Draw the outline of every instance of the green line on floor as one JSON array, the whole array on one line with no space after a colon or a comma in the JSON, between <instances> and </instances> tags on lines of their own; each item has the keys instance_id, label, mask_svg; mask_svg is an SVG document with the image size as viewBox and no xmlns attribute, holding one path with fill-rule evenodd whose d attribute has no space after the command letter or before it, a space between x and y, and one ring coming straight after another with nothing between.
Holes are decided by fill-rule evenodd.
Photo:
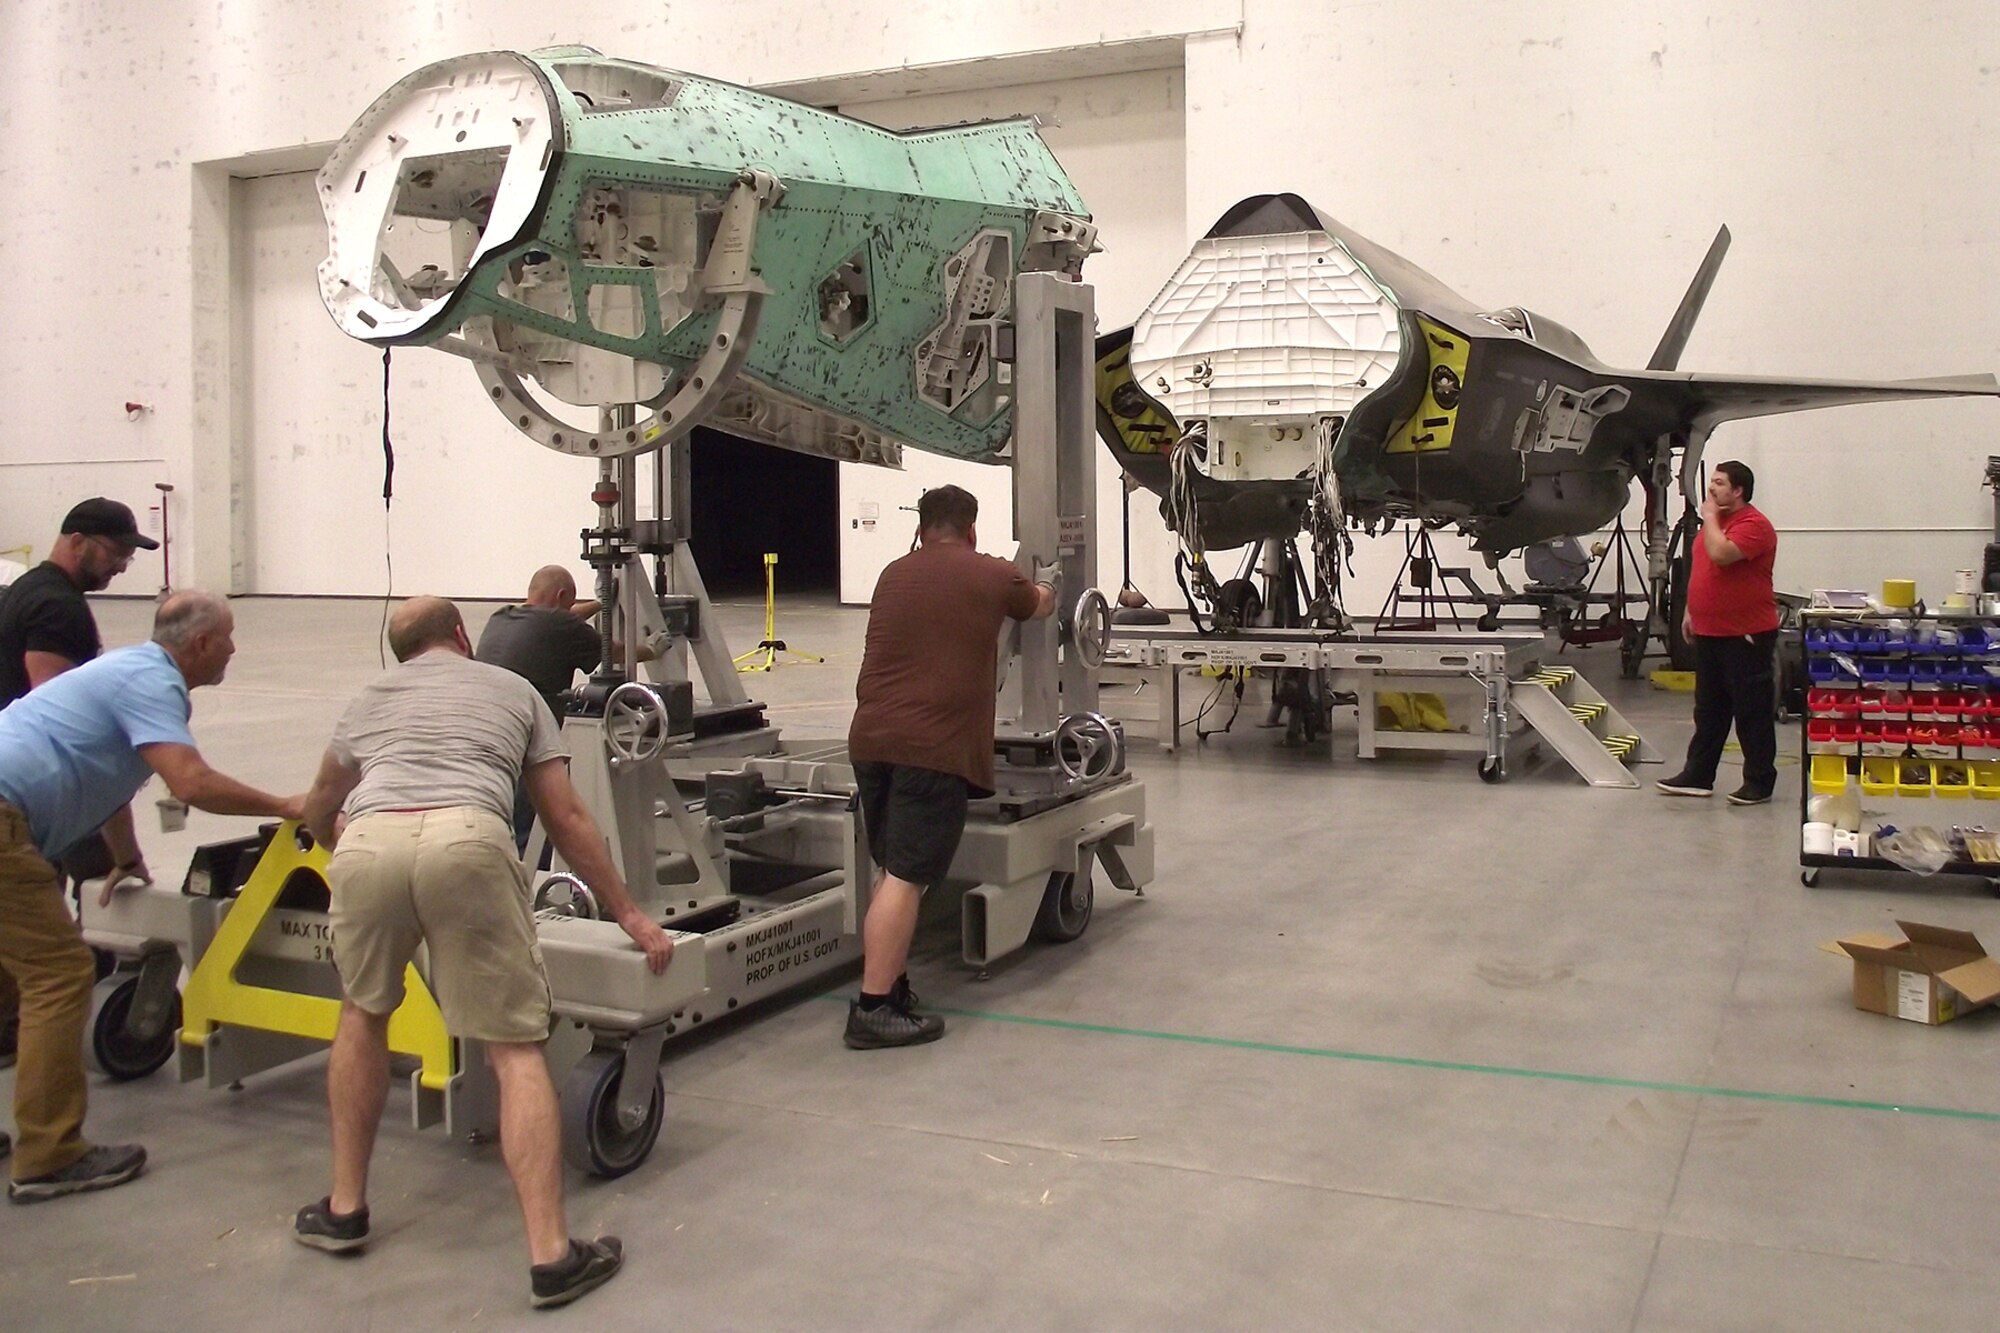
<instances>
[{"instance_id":1,"label":"green line on floor","mask_svg":"<svg viewBox=\"0 0 2000 1333\"><path fill-rule=\"evenodd\" d=\"M1124 1027L941 1006L925 1006L945 1015L968 1019L1068 1031L1369 1064L1721 1098L1807 1106L1907 1114L1988 1123L2000 1123L2000 1112L1701 1085L1392 1055Z\"/></svg>"}]
</instances>

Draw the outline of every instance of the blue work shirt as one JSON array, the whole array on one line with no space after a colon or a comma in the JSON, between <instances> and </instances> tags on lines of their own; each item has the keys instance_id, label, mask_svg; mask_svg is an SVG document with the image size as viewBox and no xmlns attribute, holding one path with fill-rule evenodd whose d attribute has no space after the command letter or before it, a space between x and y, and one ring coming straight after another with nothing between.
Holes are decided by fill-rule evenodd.
<instances>
[{"instance_id":1,"label":"blue work shirt","mask_svg":"<svg viewBox=\"0 0 2000 1333\"><path fill-rule=\"evenodd\" d=\"M137 748L158 742L195 746L187 724L191 709L186 680L164 647L152 642L114 651L59 675L0 711L0 798L25 814L37 851L52 861L98 828L133 797L152 772Z\"/></svg>"}]
</instances>

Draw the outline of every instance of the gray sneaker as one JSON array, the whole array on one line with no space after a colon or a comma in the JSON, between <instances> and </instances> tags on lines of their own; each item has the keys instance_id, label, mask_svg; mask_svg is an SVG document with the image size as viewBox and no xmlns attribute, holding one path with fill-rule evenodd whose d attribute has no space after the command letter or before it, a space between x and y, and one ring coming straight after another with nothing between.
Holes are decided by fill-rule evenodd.
<instances>
[{"instance_id":1,"label":"gray sneaker","mask_svg":"<svg viewBox=\"0 0 2000 1333\"><path fill-rule=\"evenodd\" d=\"M129 1182L141 1173L147 1160L144 1147L133 1145L93 1146L81 1158L62 1169L39 1177L12 1180L9 1185L9 1200L16 1204L26 1204L78 1193L106 1189Z\"/></svg>"},{"instance_id":2,"label":"gray sneaker","mask_svg":"<svg viewBox=\"0 0 2000 1333\"><path fill-rule=\"evenodd\" d=\"M852 1049L877 1049L921 1044L936 1040L943 1035L945 1025L942 1017L932 1014L920 1014L891 1002L870 1010L864 1010L857 1000L850 1004L844 1038L845 1044Z\"/></svg>"}]
</instances>

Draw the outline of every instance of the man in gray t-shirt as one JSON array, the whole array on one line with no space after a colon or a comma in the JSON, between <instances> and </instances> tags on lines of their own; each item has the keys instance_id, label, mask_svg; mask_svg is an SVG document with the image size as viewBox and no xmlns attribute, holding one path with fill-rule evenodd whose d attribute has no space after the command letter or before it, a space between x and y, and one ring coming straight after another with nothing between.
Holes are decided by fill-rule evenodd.
<instances>
[{"instance_id":1,"label":"man in gray t-shirt","mask_svg":"<svg viewBox=\"0 0 2000 1333\"><path fill-rule=\"evenodd\" d=\"M538 692L560 727L564 714L563 693L572 687L576 671L592 671L601 661L601 641L591 620L599 604L576 601L576 586L567 568L550 564L536 571L530 581L526 602L496 610L483 629L475 656L478 661L506 669L526 679ZM524 787L517 788L510 807L517 849L525 849L532 827L534 812Z\"/></svg>"},{"instance_id":2,"label":"man in gray t-shirt","mask_svg":"<svg viewBox=\"0 0 2000 1333\"><path fill-rule=\"evenodd\" d=\"M562 1201L559 1108L543 1051L553 1018L530 905L529 874L516 855L510 825L514 788L524 773L528 795L557 848L659 974L671 958L672 940L629 896L600 832L569 780L566 754L550 710L525 679L474 660L458 608L439 598L417 598L399 608L390 622L389 641L400 664L366 687L343 714L304 806L310 831L333 852L329 868L333 948L344 994L328 1072L334 1178L330 1195L299 1210L294 1233L304 1245L338 1251L359 1248L368 1239L367 1173L387 1088L389 1019L403 1001L405 971L419 944L428 946L429 982L449 1033L483 1042L500 1087L503 1152L527 1226L533 1288L541 1304L570 1299L609 1278L623 1260L618 1239L571 1240Z\"/></svg>"},{"instance_id":3,"label":"man in gray t-shirt","mask_svg":"<svg viewBox=\"0 0 2000 1333\"><path fill-rule=\"evenodd\" d=\"M590 620L597 608L596 602L578 602L573 578L565 567L551 564L535 571L524 604L502 608L491 615L480 637L476 657L481 662L503 667L529 680L560 722L563 710L559 696L571 687L576 672L594 670L601 658L601 640Z\"/></svg>"}]
</instances>

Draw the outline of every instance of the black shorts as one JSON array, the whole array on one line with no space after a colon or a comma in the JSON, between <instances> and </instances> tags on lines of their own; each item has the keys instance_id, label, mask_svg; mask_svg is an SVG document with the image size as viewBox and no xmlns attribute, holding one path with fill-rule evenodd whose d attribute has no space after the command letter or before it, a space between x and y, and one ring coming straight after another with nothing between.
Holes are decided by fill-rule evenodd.
<instances>
[{"instance_id":1,"label":"black shorts","mask_svg":"<svg viewBox=\"0 0 2000 1333\"><path fill-rule=\"evenodd\" d=\"M966 823L970 787L962 777L913 766L859 761L854 763L862 818L872 859L888 873L925 889L946 878Z\"/></svg>"}]
</instances>

